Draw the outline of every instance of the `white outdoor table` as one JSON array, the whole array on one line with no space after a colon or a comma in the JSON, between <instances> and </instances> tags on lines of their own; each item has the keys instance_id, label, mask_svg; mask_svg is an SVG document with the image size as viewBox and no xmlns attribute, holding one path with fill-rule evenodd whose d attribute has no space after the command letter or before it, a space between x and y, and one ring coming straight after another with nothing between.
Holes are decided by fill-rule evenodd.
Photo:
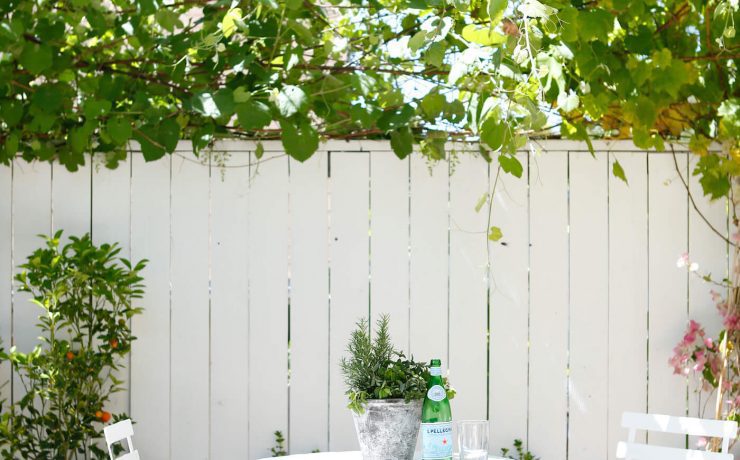
<instances>
[{"instance_id":1,"label":"white outdoor table","mask_svg":"<svg viewBox=\"0 0 740 460\"><path fill-rule=\"evenodd\" d=\"M349 452L329 452L309 454L293 455L287 456L282 458L294 460L363 460L360 451L351 451ZM500 457L489 456L489 460L505 460ZM266 458L260 460L272 460L267 458ZM418 456L414 458L419 458Z\"/></svg>"}]
</instances>

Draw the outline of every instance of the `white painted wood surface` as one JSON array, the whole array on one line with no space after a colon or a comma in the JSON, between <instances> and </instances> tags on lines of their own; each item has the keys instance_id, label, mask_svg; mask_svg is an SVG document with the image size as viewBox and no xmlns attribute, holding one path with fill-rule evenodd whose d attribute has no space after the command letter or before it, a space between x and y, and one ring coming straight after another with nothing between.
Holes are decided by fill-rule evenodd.
<instances>
[{"instance_id":1,"label":"white painted wood surface","mask_svg":"<svg viewBox=\"0 0 740 460\"><path fill-rule=\"evenodd\" d=\"M250 162L250 153L235 153L224 160L229 174L222 174L216 169L211 170L211 263L210 386L210 458L248 457L249 448L248 401L249 388L247 355L249 348L249 272L249 241L248 234Z\"/></svg>"},{"instance_id":2,"label":"white painted wood surface","mask_svg":"<svg viewBox=\"0 0 740 460\"><path fill-rule=\"evenodd\" d=\"M288 421L288 246L289 223L288 214L288 159L283 155L265 155L267 161L252 169L249 203L249 343L248 363L249 367L249 459L267 455L274 439L273 434L277 429L287 435Z\"/></svg>"},{"instance_id":3,"label":"white painted wood surface","mask_svg":"<svg viewBox=\"0 0 740 460\"><path fill-rule=\"evenodd\" d=\"M487 382L487 328L488 307L487 302L488 280L486 252L487 231L487 214L483 209L477 212L475 208L480 197L488 192L488 164L471 155L461 155L455 167L455 172L450 179L450 198L449 321L449 362L442 367L448 367L451 381L459 393L451 403L451 408L457 419L485 419L487 415Z\"/></svg>"},{"instance_id":4,"label":"white painted wood surface","mask_svg":"<svg viewBox=\"0 0 740 460\"><path fill-rule=\"evenodd\" d=\"M346 351L347 341L359 318L368 316L370 308L369 297L369 153L346 154L339 152L330 152L330 273L330 320L329 325L330 345L329 364L330 368L329 385L329 449L333 451L353 450L358 448L351 414L347 408L346 389L343 378L339 370L339 362Z\"/></svg>"},{"instance_id":5,"label":"white painted wood surface","mask_svg":"<svg viewBox=\"0 0 740 460\"><path fill-rule=\"evenodd\" d=\"M615 152L606 154L611 168L614 161L618 161L625 171L629 185L609 175L609 213L608 310L609 332L607 395L608 458L614 458L613 446L625 437L620 422L621 413L626 410L637 411L647 411L648 378L647 374L648 300L648 186L647 155L639 152ZM667 357L661 356L658 360L667 365Z\"/></svg>"},{"instance_id":6,"label":"white painted wood surface","mask_svg":"<svg viewBox=\"0 0 740 460\"><path fill-rule=\"evenodd\" d=\"M490 446L492 452L500 452L500 448L511 448L512 439L523 439L527 432L528 382L528 370L529 278L529 241L528 226L529 215L527 177L529 167L527 154L523 153L517 156L524 168L522 179L502 174L499 179L492 210L492 224L502 229L503 237L499 242L489 242L491 258L489 293L490 299L490 361L489 388Z\"/></svg>"},{"instance_id":7,"label":"white painted wood surface","mask_svg":"<svg viewBox=\"0 0 740 460\"><path fill-rule=\"evenodd\" d=\"M130 238L131 234L131 157L126 161L122 162L118 168L113 170L102 167L97 168L93 167L92 180L92 188L96 191L91 197L91 233L93 241L96 245L118 243L120 250L119 256L131 260ZM130 403L130 355L118 363L119 369L116 373L116 378L122 381L123 391L111 394L109 411L114 414L124 413L129 414L131 410Z\"/></svg>"},{"instance_id":8,"label":"white painted wood surface","mask_svg":"<svg viewBox=\"0 0 740 460\"><path fill-rule=\"evenodd\" d=\"M165 459L170 458L172 439L171 433L172 379L171 342L172 330L171 315L172 311L171 286L171 217L170 213L171 197L171 164L170 157L156 163L146 164L141 154L134 154L132 158L131 193L131 252L133 261L148 259L147 265L143 272L145 293L139 304L145 308L145 312L132 318L132 332L138 339L132 343L131 362L131 418L137 422L137 445L143 455Z\"/></svg>"},{"instance_id":9,"label":"white painted wood surface","mask_svg":"<svg viewBox=\"0 0 740 460\"><path fill-rule=\"evenodd\" d=\"M370 250L370 299L372 316L388 314L392 319L390 334L400 350L407 354L409 350L409 322L410 318L409 297L409 159L400 162L392 151L379 151L370 153L370 233L371 237Z\"/></svg>"},{"instance_id":10,"label":"white painted wood surface","mask_svg":"<svg viewBox=\"0 0 740 460\"><path fill-rule=\"evenodd\" d=\"M688 250L687 228L688 202L685 190L679 180L672 155L650 154L648 160L649 200L649 322L648 371L649 379L647 412L680 415L686 414L686 399L677 396L687 394L687 381L674 375L673 369L665 363L671 355L678 339L682 338L688 317L688 274L685 268L676 268L676 260ZM684 447L684 440L658 433L648 433L648 439L659 444L676 447ZM677 161L681 172L685 174L687 167L687 154L678 154Z\"/></svg>"},{"instance_id":11,"label":"white painted wood surface","mask_svg":"<svg viewBox=\"0 0 740 460\"><path fill-rule=\"evenodd\" d=\"M569 420L568 427L568 458L576 460L591 460L604 457L614 448L608 444L606 423L608 419L607 403L609 327L608 308L608 249L608 179L610 173L606 154L594 159L588 152L570 152L569 157L570 270L569 275L570 320L569 348L570 364L568 395ZM601 421L599 430L591 426L597 421Z\"/></svg>"},{"instance_id":12,"label":"white painted wood surface","mask_svg":"<svg viewBox=\"0 0 740 460\"><path fill-rule=\"evenodd\" d=\"M448 328L449 224L448 204L449 196L449 184L448 163L430 164L418 155L411 155L410 162L410 306L411 311L410 330L410 350L415 359L427 362L432 359L438 358L449 363L448 344Z\"/></svg>"},{"instance_id":13,"label":"white painted wood surface","mask_svg":"<svg viewBox=\"0 0 740 460\"><path fill-rule=\"evenodd\" d=\"M530 296L529 423L529 449L535 452L549 452L550 458L555 459L567 458L568 402L567 398L569 337L569 300L568 175L568 153L552 155L542 154L530 161L530 242L531 246L530 265Z\"/></svg>"},{"instance_id":14,"label":"white painted wood surface","mask_svg":"<svg viewBox=\"0 0 740 460\"><path fill-rule=\"evenodd\" d=\"M209 207L210 203L209 169L190 159L177 157L172 159L171 200L171 288L171 382L171 458L206 458L209 454L209 437L202 434L209 432L210 365L209 361L211 309L209 295L210 261L209 243L210 235Z\"/></svg>"},{"instance_id":15,"label":"white painted wood surface","mask_svg":"<svg viewBox=\"0 0 740 460\"><path fill-rule=\"evenodd\" d=\"M328 191L328 153L322 150L303 164L291 161L290 180L290 283L291 329L290 416L289 447L292 452L310 452L316 449L328 451L329 405L329 374L331 367L329 351L329 212L327 195Z\"/></svg>"},{"instance_id":16,"label":"white painted wood surface","mask_svg":"<svg viewBox=\"0 0 740 460\"><path fill-rule=\"evenodd\" d=\"M36 343L36 311L23 294L9 293L10 270L43 242L35 235L63 227L66 234L92 231L95 241L118 240L135 261L146 257L144 314L133 319L130 390L116 402L136 421L136 444L144 459L255 458L269 455L275 429L283 431L292 453L357 449L338 364L357 318L391 311L394 337L419 360L441 357L459 394L452 407L456 418L491 418L493 453L520 437L544 460L613 458L617 441L626 438L618 420L622 412L653 410L680 415L696 409L681 378L673 376L667 361L690 316L706 321L708 333L718 327L707 286L676 268L675 261L687 249L703 269L721 276L727 265L727 249L691 209L668 154L645 155L627 143L596 143L597 159L593 160L581 143L543 142L545 153L534 158L523 152L524 179L504 175L494 200L492 224L503 228L503 243L491 244L490 274L486 265L486 208L475 213L476 202L490 188L489 164L463 154L449 178L446 162L430 167L418 154L399 162L382 141L325 144L326 150L304 164L287 161L278 143L265 142L266 156L258 170L247 167L252 143L226 142L219 149L231 150L223 168L197 163L183 143L175 156L147 165L139 153L115 172L91 166L71 175L56 165L19 163L0 172L0 245L0 332L5 343L27 351ZM725 206L695 194L698 204L718 227L726 224ZM627 172L629 187L609 174L616 158ZM686 153L678 155L686 172Z\"/></svg>"}]
</instances>

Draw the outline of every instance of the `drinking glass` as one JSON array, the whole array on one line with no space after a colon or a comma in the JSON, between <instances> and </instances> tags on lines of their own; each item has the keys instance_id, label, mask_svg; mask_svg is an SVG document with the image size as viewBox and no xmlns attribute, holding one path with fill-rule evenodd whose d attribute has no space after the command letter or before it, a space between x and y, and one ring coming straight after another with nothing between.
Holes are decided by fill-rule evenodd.
<instances>
[{"instance_id":1,"label":"drinking glass","mask_svg":"<svg viewBox=\"0 0 740 460\"><path fill-rule=\"evenodd\" d=\"M489 425L488 421L482 420L480 421L460 421L458 424L458 443L460 454L460 460L488 460L488 445Z\"/></svg>"}]
</instances>

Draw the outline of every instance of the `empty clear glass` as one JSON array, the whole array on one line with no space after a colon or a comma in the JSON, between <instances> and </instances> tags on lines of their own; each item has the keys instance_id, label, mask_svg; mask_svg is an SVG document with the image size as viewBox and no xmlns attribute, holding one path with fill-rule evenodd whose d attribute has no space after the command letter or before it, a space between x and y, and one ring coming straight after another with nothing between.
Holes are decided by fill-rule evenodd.
<instances>
[{"instance_id":1,"label":"empty clear glass","mask_svg":"<svg viewBox=\"0 0 740 460\"><path fill-rule=\"evenodd\" d=\"M460 421L457 426L458 430L458 441L460 460L488 460L488 448L489 426L488 421L482 420L480 421Z\"/></svg>"}]
</instances>

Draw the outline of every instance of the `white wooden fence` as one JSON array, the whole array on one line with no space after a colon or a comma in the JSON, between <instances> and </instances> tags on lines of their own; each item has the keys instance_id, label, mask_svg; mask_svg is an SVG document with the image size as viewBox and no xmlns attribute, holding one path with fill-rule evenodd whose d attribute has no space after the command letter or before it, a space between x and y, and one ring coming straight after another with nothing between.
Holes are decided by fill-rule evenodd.
<instances>
[{"instance_id":1,"label":"white wooden fence","mask_svg":"<svg viewBox=\"0 0 740 460\"><path fill-rule=\"evenodd\" d=\"M16 163L0 170L0 337L26 351L36 343L35 308L11 286L11 273L41 241L35 235L63 228L68 235L91 231L96 242L119 241L134 260L147 257L145 313L132 321L136 340L125 377L129 391L115 396L114 409L128 411L136 422L136 444L144 459L252 459L269 454L275 429L285 433L292 453L353 449L356 442L337 364L356 319L390 312L395 342L418 359L441 357L459 394L452 406L456 419L490 418L495 451L520 437L544 460L589 460L613 458L617 441L625 436L618 423L623 410L697 414L699 405L685 380L673 375L667 361L689 316L704 321L712 333L719 328L707 285L676 267L676 259L688 250L704 270L722 276L728 269L727 248L692 209L670 154L637 152L629 142L598 143L595 159L578 143L548 140L541 155L520 154L525 170L523 180L503 176L495 200L492 223L504 229L503 243L491 246L491 271L486 270L486 211L475 212L475 204L491 185L496 171L479 158L461 154L449 176L447 162L430 168L418 154L400 162L383 142L330 143L303 165L290 160L272 143L258 167L249 143L229 142L218 147L230 155L212 157L210 166L195 162L185 143L173 157L146 165L138 153L115 171L88 165L74 174L57 165ZM699 207L722 232L728 232L726 204L704 201L695 178L689 179ZM624 166L630 186L609 175L615 158ZM694 159L684 151L677 153L678 167L686 178Z\"/></svg>"}]
</instances>

